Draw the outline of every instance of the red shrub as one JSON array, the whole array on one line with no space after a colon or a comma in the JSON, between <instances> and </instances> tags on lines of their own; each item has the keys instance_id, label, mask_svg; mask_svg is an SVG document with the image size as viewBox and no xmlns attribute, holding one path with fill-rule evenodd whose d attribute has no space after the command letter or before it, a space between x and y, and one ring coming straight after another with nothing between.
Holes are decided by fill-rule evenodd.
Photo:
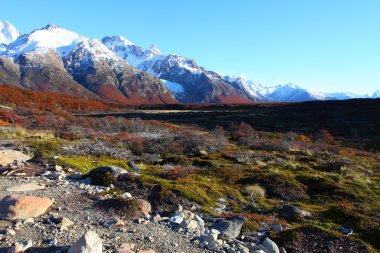
<instances>
[{"instance_id":1,"label":"red shrub","mask_svg":"<svg viewBox=\"0 0 380 253\"><path fill-rule=\"evenodd\" d=\"M335 142L335 138L333 137L329 131L329 130L324 129L322 130L321 130L319 135L319 139L325 142Z\"/></svg>"},{"instance_id":2,"label":"red shrub","mask_svg":"<svg viewBox=\"0 0 380 253\"><path fill-rule=\"evenodd\" d=\"M175 167L167 169L165 173L165 177L168 179L173 180L184 179L188 177L193 171L194 170L192 167L182 166L177 165Z\"/></svg>"},{"instance_id":3,"label":"red shrub","mask_svg":"<svg viewBox=\"0 0 380 253\"><path fill-rule=\"evenodd\" d=\"M12 112L6 111L0 111L0 120L13 124L19 124L23 123L23 120L16 114Z\"/></svg>"}]
</instances>

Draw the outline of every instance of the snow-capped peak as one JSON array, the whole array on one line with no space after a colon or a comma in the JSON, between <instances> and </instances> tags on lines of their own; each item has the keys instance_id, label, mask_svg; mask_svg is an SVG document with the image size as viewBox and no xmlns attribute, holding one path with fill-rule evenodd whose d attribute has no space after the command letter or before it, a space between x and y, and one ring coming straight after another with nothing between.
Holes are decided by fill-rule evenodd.
<instances>
[{"instance_id":1,"label":"snow-capped peak","mask_svg":"<svg viewBox=\"0 0 380 253\"><path fill-rule=\"evenodd\" d=\"M372 98L380 98L380 90L378 90L374 92L372 96Z\"/></svg>"},{"instance_id":2,"label":"snow-capped peak","mask_svg":"<svg viewBox=\"0 0 380 253\"><path fill-rule=\"evenodd\" d=\"M8 46L6 53L7 56L11 56L15 57L25 52L34 51L41 51L49 49L55 49L60 55L65 56L69 52L77 45L81 42L88 39L76 33L62 28L56 25L48 25L40 29L37 29L28 34L20 36L19 38Z\"/></svg>"},{"instance_id":3,"label":"snow-capped peak","mask_svg":"<svg viewBox=\"0 0 380 253\"><path fill-rule=\"evenodd\" d=\"M20 33L13 25L6 21L7 22L1 22L0 20L0 44L4 44L7 45L11 43L17 39L20 35Z\"/></svg>"},{"instance_id":4,"label":"snow-capped peak","mask_svg":"<svg viewBox=\"0 0 380 253\"><path fill-rule=\"evenodd\" d=\"M122 36L107 36L102 39L102 43L106 45L106 46L111 49L123 48L134 45L134 43L133 43L124 37Z\"/></svg>"},{"instance_id":5,"label":"snow-capped peak","mask_svg":"<svg viewBox=\"0 0 380 253\"><path fill-rule=\"evenodd\" d=\"M288 83L284 85L282 85L282 88L289 89L303 89L301 87L292 83Z\"/></svg>"},{"instance_id":6,"label":"snow-capped peak","mask_svg":"<svg viewBox=\"0 0 380 253\"><path fill-rule=\"evenodd\" d=\"M43 30L47 30L51 31L55 29L59 29L60 27L58 25L54 24L48 24L48 25L40 29Z\"/></svg>"},{"instance_id":7,"label":"snow-capped peak","mask_svg":"<svg viewBox=\"0 0 380 253\"><path fill-rule=\"evenodd\" d=\"M161 51L159 50L155 44L152 44L149 48L148 50L154 54L157 55L162 55Z\"/></svg>"},{"instance_id":8,"label":"snow-capped peak","mask_svg":"<svg viewBox=\"0 0 380 253\"><path fill-rule=\"evenodd\" d=\"M82 57L87 57L91 56L96 58L111 59L119 59L117 55L112 51L107 48L102 42L96 39L89 39L83 41L76 46L72 51L72 53L76 53L77 51L81 51L83 52L81 56Z\"/></svg>"}]
</instances>

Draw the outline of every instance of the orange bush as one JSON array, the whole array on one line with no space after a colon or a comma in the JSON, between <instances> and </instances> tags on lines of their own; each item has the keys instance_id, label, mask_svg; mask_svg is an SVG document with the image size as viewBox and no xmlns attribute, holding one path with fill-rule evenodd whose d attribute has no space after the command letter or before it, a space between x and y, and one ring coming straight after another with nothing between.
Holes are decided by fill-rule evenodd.
<instances>
[{"instance_id":1,"label":"orange bush","mask_svg":"<svg viewBox=\"0 0 380 253\"><path fill-rule=\"evenodd\" d=\"M305 142L311 142L311 139L305 135L304 134L300 134L298 137L300 141Z\"/></svg>"}]
</instances>

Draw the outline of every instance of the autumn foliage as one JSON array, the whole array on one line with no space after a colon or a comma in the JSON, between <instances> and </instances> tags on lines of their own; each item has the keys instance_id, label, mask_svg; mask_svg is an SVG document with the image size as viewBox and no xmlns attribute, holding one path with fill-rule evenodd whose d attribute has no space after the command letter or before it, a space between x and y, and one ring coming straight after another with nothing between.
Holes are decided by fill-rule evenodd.
<instances>
[{"instance_id":1,"label":"autumn foliage","mask_svg":"<svg viewBox=\"0 0 380 253\"><path fill-rule=\"evenodd\" d=\"M23 121L18 115L12 112L6 111L0 111L0 124L4 126L8 124L21 124Z\"/></svg>"},{"instance_id":2,"label":"autumn foliage","mask_svg":"<svg viewBox=\"0 0 380 253\"><path fill-rule=\"evenodd\" d=\"M91 100L86 100L79 98L67 95L57 93L49 92L37 92L24 89L18 88L2 85L0 85L0 102L6 104L14 104L18 106L33 108L38 109L44 111L53 111L53 112L61 110L74 111L78 112L83 111L88 111L103 110L108 109L111 107L117 107L116 105L112 105L104 103L99 101Z\"/></svg>"}]
</instances>

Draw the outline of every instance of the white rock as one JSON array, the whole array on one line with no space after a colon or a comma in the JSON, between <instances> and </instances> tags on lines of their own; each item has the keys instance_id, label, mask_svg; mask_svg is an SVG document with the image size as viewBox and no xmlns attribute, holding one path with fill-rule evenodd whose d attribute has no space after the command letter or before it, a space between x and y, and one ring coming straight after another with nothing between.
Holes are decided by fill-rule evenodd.
<instances>
[{"instance_id":1,"label":"white rock","mask_svg":"<svg viewBox=\"0 0 380 253\"><path fill-rule=\"evenodd\" d=\"M197 215L195 215L194 220L196 220L200 226L204 226L205 224L204 220L199 216Z\"/></svg>"},{"instance_id":2,"label":"white rock","mask_svg":"<svg viewBox=\"0 0 380 253\"><path fill-rule=\"evenodd\" d=\"M89 231L83 235L74 245L72 245L68 251L68 253L102 253L102 241L100 237L94 232L93 231Z\"/></svg>"},{"instance_id":3,"label":"white rock","mask_svg":"<svg viewBox=\"0 0 380 253\"><path fill-rule=\"evenodd\" d=\"M215 229L211 229L209 232L209 234L214 234L219 235L220 233L221 232Z\"/></svg>"},{"instance_id":4,"label":"white rock","mask_svg":"<svg viewBox=\"0 0 380 253\"><path fill-rule=\"evenodd\" d=\"M55 171L63 171L63 167L59 165L55 165Z\"/></svg>"},{"instance_id":5,"label":"white rock","mask_svg":"<svg viewBox=\"0 0 380 253\"><path fill-rule=\"evenodd\" d=\"M28 218L24 220L23 223L25 224L34 223L34 219L32 218Z\"/></svg>"},{"instance_id":6,"label":"white rock","mask_svg":"<svg viewBox=\"0 0 380 253\"><path fill-rule=\"evenodd\" d=\"M7 229L6 232L8 235L13 235L11 236L15 235L16 235L16 234L15 230L11 229Z\"/></svg>"},{"instance_id":7,"label":"white rock","mask_svg":"<svg viewBox=\"0 0 380 253\"><path fill-rule=\"evenodd\" d=\"M122 197L128 198L132 198L132 197L131 193L127 192L124 192L122 195Z\"/></svg>"},{"instance_id":8,"label":"white rock","mask_svg":"<svg viewBox=\"0 0 380 253\"><path fill-rule=\"evenodd\" d=\"M181 224L184 219L184 215L181 211L180 213L178 213L170 218L170 222L176 224Z\"/></svg>"},{"instance_id":9,"label":"white rock","mask_svg":"<svg viewBox=\"0 0 380 253\"><path fill-rule=\"evenodd\" d=\"M33 243L31 239L29 240L24 242L18 243L16 243L16 245L10 248L7 252L8 253L21 253L25 251L29 248L32 247Z\"/></svg>"},{"instance_id":10,"label":"white rock","mask_svg":"<svg viewBox=\"0 0 380 253\"><path fill-rule=\"evenodd\" d=\"M193 220L183 220L180 225L182 228L192 230L196 229L198 226L198 225L197 221Z\"/></svg>"},{"instance_id":11,"label":"white rock","mask_svg":"<svg viewBox=\"0 0 380 253\"><path fill-rule=\"evenodd\" d=\"M66 230L70 227L74 225L74 222L69 219L70 218L64 217L63 217L61 221L61 225L60 230L62 231Z\"/></svg>"}]
</instances>

